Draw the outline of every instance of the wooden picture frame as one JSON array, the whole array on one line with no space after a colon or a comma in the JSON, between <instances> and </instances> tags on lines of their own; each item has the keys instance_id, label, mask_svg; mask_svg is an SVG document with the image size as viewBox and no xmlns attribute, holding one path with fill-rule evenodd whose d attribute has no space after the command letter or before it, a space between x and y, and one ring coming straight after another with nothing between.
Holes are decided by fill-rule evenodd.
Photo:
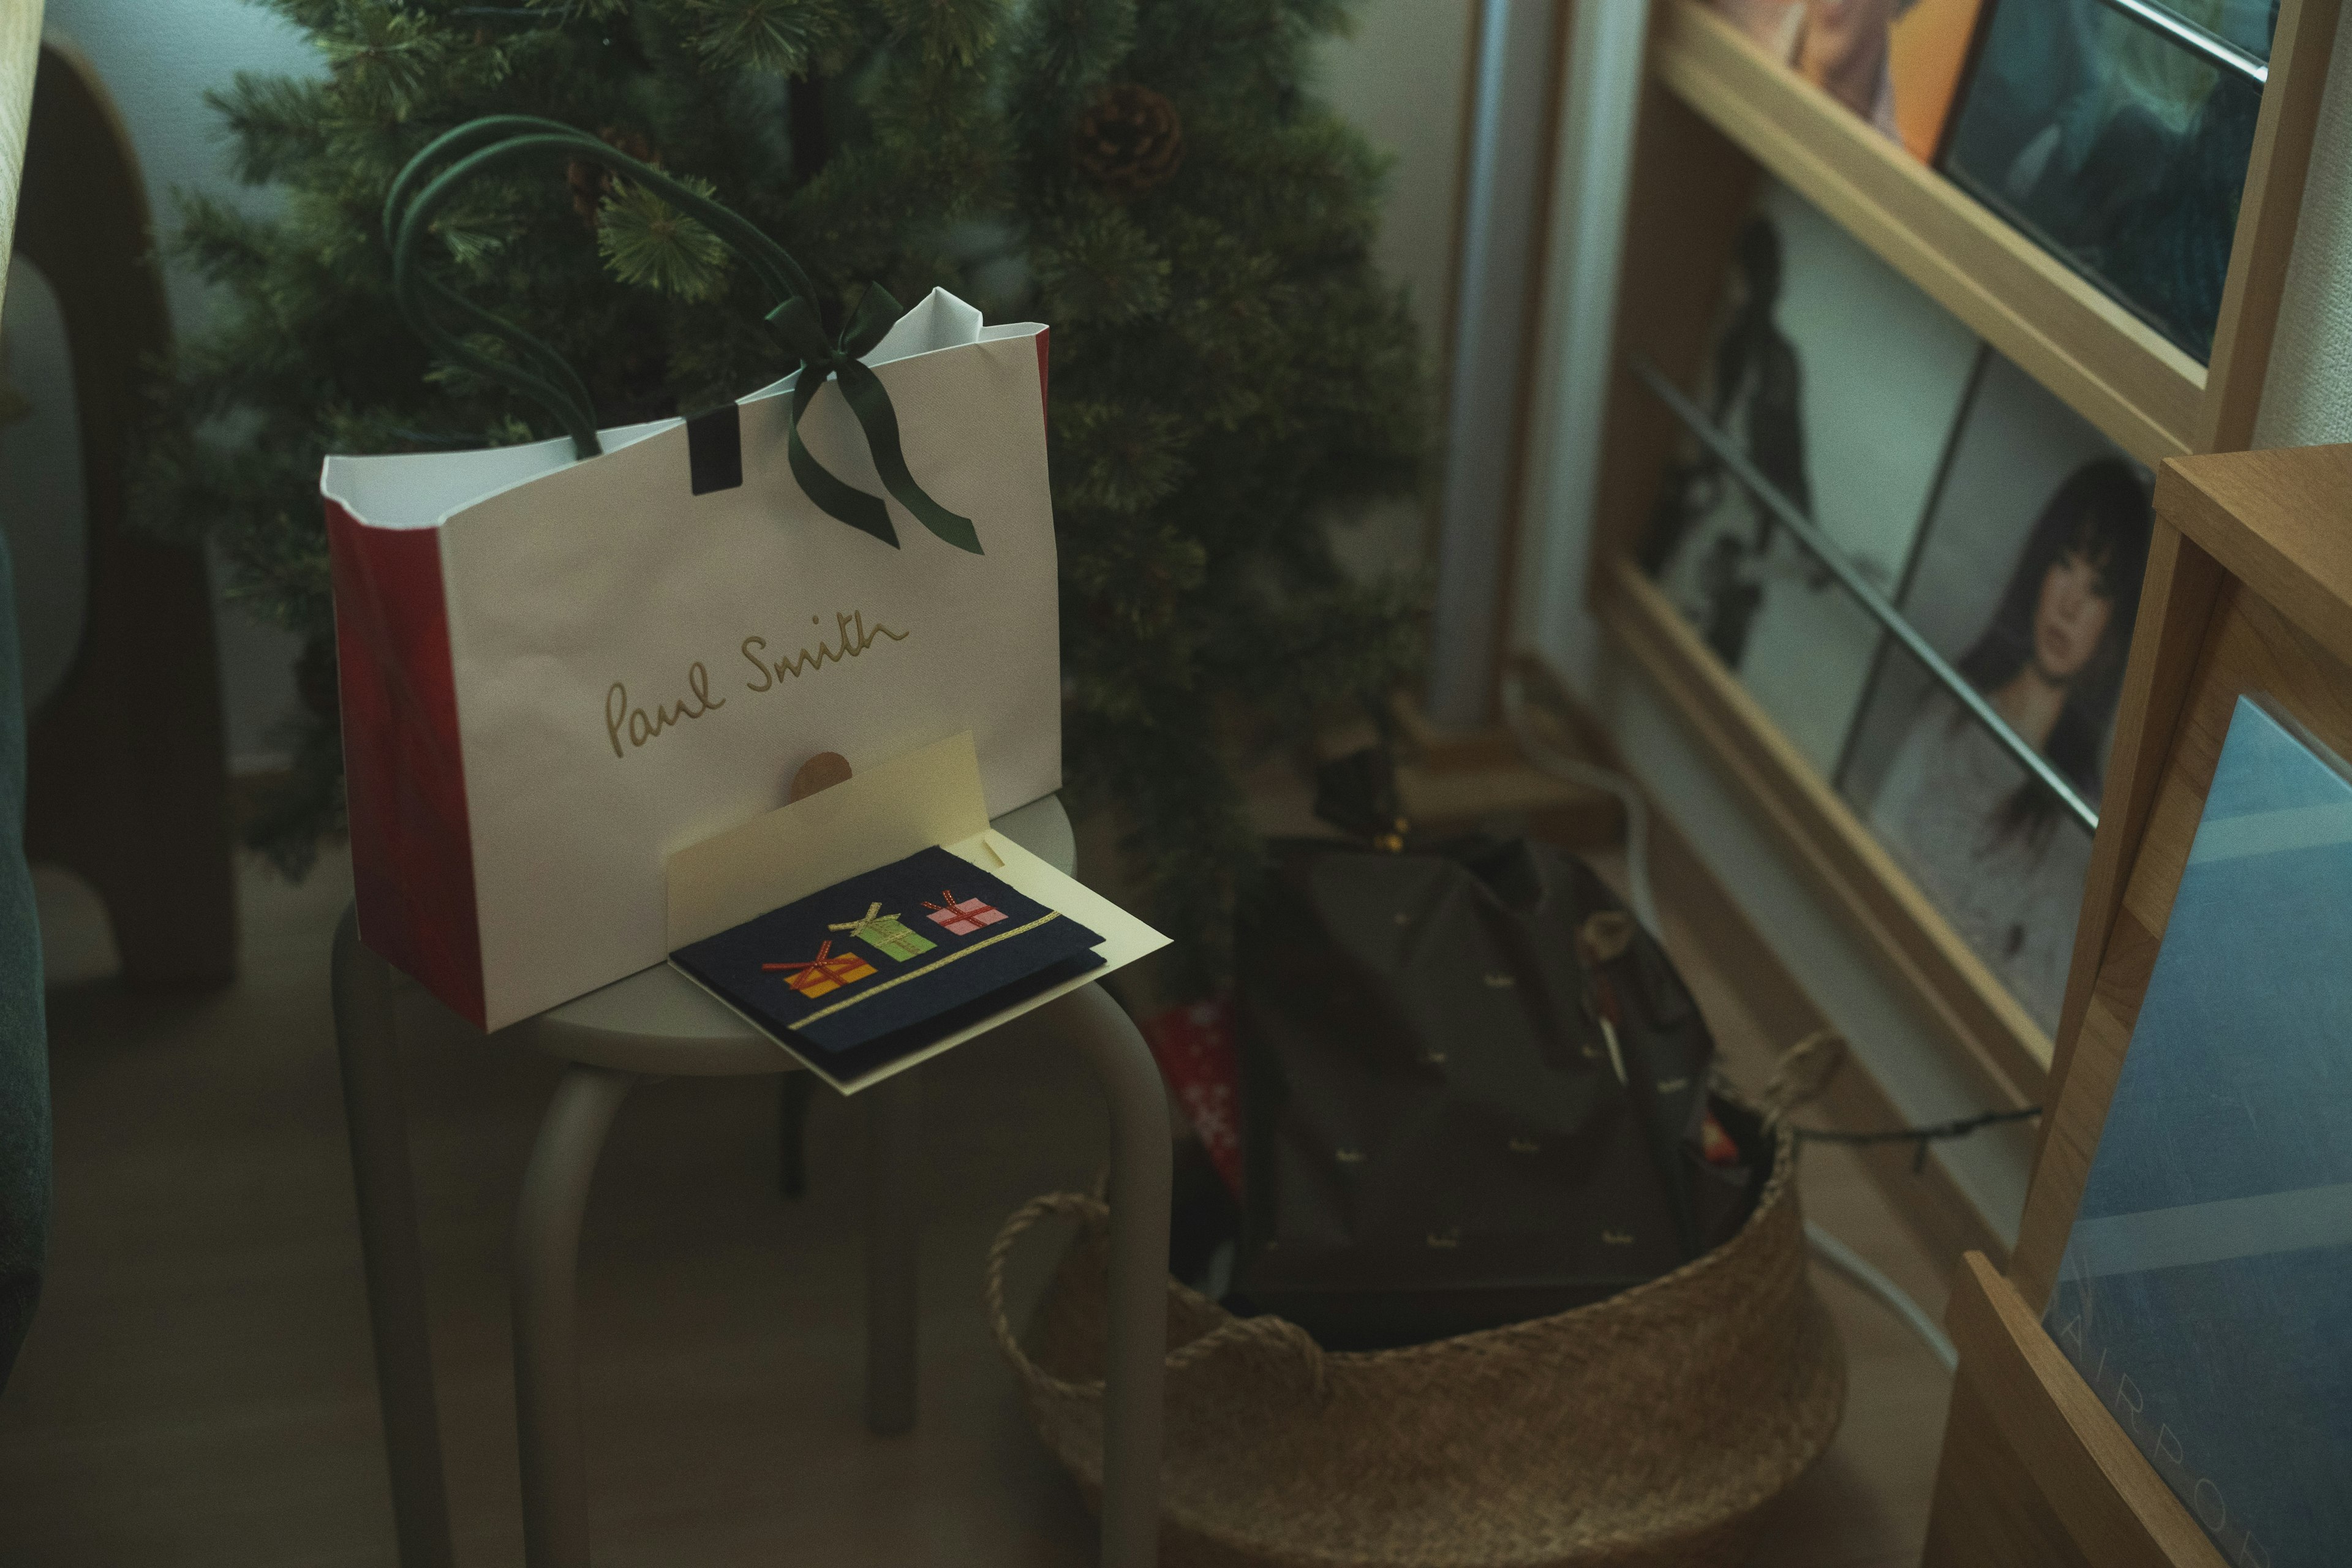
<instances>
[{"instance_id":1,"label":"wooden picture frame","mask_svg":"<svg viewBox=\"0 0 2352 1568\"><path fill-rule=\"evenodd\" d=\"M1961 1358L1929 1526L1927 1568L2002 1568L2006 1565L2223 1564L2223 1557L2040 1325L2238 698L2263 695L2341 754L2352 754L2352 532L2345 529L2346 496L2352 493L2352 446L2200 456L2167 463L2158 479L2155 536L2043 1119L2021 1230L2005 1279L1980 1253L1967 1257L1948 1317Z\"/></svg>"},{"instance_id":2,"label":"wooden picture frame","mask_svg":"<svg viewBox=\"0 0 2352 1568\"><path fill-rule=\"evenodd\" d=\"M2252 439L2342 0L2283 0L2210 365L2200 365L2116 301L1755 44L1701 0L1661 0L1654 15L1648 76L1639 113L1589 584L1593 612L1612 641L1653 680L1791 853L1815 890L1919 1001L1945 1041L1995 1097L2021 1107L2042 1100L2056 1057L2052 1040L1895 862L1852 806L1813 769L1638 567L1633 556L1680 430L1631 368L1644 360L1685 386L1700 364L1736 237L1766 174L1789 186L2126 451L2151 466L2188 454L2243 448Z\"/></svg>"}]
</instances>

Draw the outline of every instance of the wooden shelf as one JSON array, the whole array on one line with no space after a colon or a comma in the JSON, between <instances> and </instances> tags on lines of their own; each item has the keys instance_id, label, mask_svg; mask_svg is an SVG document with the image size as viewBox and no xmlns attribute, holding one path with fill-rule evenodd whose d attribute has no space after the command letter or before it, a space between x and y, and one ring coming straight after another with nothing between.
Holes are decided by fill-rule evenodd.
<instances>
[{"instance_id":1,"label":"wooden shelf","mask_svg":"<svg viewBox=\"0 0 2352 1568\"><path fill-rule=\"evenodd\" d=\"M2149 465L2199 449L2207 369L1986 207L1793 71L1775 61L1701 0L1668 0L1654 34L1652 70L1662 84L1773 175L1796 191L2129 452Z\"/></svg>"},{"instance_id":2,"label":"wooden shelf","mask_svg":"<svg viewBox=\"0 0 2352 1568\"><path fill-rule=\"evenodd\" d=\"M2352 543L2338 525L2352 447L2212 454L2171 462L2159 477L2147 588L2144 591L2030 1188L2006 1279L1971 1255L1948 1315L1960 1363L1927 1534L1924 1568L2221 1568L2224 1558L2147 1459L2147 1426L2127 1435L2117 1415L2138 1421L2139 1400L2124 1406L2123 1383L2086 1382L2038 1322L2053 1289L2239 700L2257 693L2340 754L2352 746ZM2242 1552L2235 1562L2268 1561L2268 1554Z\"/></svg>"},{"instance_id":3,"label":"wooden shelf","mask_svg":"<svg viewBox=\"0 0 2352 1568\"><path fill-rule=\"evenodd\" d=\"M1727 270L1762 178L1777 177L2135 457L2154 465L2192 454L2242 450L2252 443L2344 0L2282 0L2209 370L1970 196L1749 41L1702 0L1658 0L1638 108L1591 546L1590 605L1612 645L1643 670L1859 943L1912 994L1992 1096L2048 1100L2067 1076L2067 1059L1888 856L1864 825L1658 593L1635 563L1668 468L1685 437L1671 414L1629 368L1644 360L1684 386L1704 373ZM2126 776L2151 789L2142 752L2170 737L2121 726L2115 744L2060 1042L2084 1025L2084 944L2104 942L2147 802L2116 792ZM2332 647L2352 647L2352 614L2328 608L2319 584L2293 581L2258 551L2246 576L2305 613ZM2296 468L2297 490L2264 468L2260 477L2308 534L2334 514L2311 489L2336 475ZM2161 597L2190 604L2206 580L2191 571L2174 582L2153 564L2140 636ZM2031 1223L2020 1247L2031 1280L2046 1240ZM2205 469L2198 482L2254 484L2253 468ZM2045 1119L2042 1146L2072 1135Z\"/></svg>"},{"instance_id":4,"label":"wooden shelf","mask_svg":"<svg viewBox=\"0 0 2352 1568\"><path fill-rule=\"evenodd\" d=\"M1947 1319L1960 1358L1924 1568L1983 1568L2028 1562L2047 1568L2225 1568L2224 1559L2126 1434L2115 1415L2070 1364L2014 1288L1979 1253L1965 1257Z\"/></svg>"}]
</instances>

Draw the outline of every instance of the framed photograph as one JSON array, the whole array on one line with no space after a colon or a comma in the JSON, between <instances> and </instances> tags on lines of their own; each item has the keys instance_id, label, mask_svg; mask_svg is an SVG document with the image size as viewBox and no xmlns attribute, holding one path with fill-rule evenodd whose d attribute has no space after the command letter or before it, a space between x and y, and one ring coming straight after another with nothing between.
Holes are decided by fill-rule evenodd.
<instances>
[{"instance_id":1,"label":"framed photograph","mask_svg":"<svg viewBox=\"0 0 2352 1568\"><path fill-rule=\"evenodd\" d=\"M1713 0L1715 5L1775 58L1793 67L1862 118L1904 145L1921 161L1933 163L1964 70L1984 0Z\"/></svg>"},{"instance_id":2,"label":"framed photograph","mask_svg":"<svg viewBox=\"0 0 2352 1568\"><path fill-rule=\"evenodd\" d=\"M1908 621L2086 800L2098 801L2149 538L2151 476L2014 365L1988 348L1899 605ZM1917 660L1888 639L1836 777L1840 790L1954 927L2047 1032L2056 1029L2092 837Z\"/></svg>"},{"instance_id":3,"label":"framed photograph","mask_svg":"<svg viewBox=\"0 0 2352 1568\"><path fill-rule=\"evenodd\" d=\"M1979 345L1968 330L1791 191L1769 185L1738 245L1713 348L1695 395L1714 426L1873 583L1891 595L1902 581L1968 388ZM1698 439L1686 439L1670 471L1640 551L1641 564L1824 778L1831 777L1867 683L1880 626Z\"/></svg>"},{"instance_id":4,"label":"framed photograph","mask_svg":"<svg viewBox=\"0 0 2352 1568\"><path fill-rule=\"evenodd\" d=\"M2352 1369L2343 1352L2344 1304L2352 1286L2352 1083L2343 1069L2352 1010L2343 962L2352 944L2352 784L2343 762L2280 708L2238 697L2081 1194L2042 1324L2099 1399L2127 1418L2124 1429L2231 1563L2340 1563L2352 1532Z\"/></svg>"},{"instance_id":5,"label":"framed photograph","mask_svg":"<svg viewBox=\"0 0 2352 1568\"><path fill-rule=\"evenodd\" d=\"M1774 58L1784 64L1793 64L1803 35L1808 0L1711 0L1712 6L1729 19Z\"/></svg>"},{"instance_id":6,"label":"framed photograph","mask_svg":"<svg viewBox=\"0 0 2352 1568\"><path fill-rule=\"evenodd\" d=\"M1995 0L1943 154L1944 173L2201 361L2210 359L2262 97L2254 78L2210 62L2149 25L2098 0ZM2269 53L2277 0L2178 0L2166 10L2261 59Z\"/></svg>"}]
</instances>

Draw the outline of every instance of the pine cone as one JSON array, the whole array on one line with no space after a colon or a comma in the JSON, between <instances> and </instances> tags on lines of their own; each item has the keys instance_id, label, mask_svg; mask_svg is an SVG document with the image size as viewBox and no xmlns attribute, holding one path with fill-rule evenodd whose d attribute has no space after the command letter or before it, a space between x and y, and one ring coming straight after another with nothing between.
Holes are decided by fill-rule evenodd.
<instances>
[{"instance_id":1,"label":"pine cone","mask_svg":"<svg viewBox=\"0 0 2352 1568\"><path fill-rule=\"evenodd\" d=\"M571 192L573 208L591 230L596 228L601 203L613 188L614 175L602 165L578 157L567 162L565 179ZM658 168L661 164L649 142L642 133L607 126L600 129L597 137L624 154Z\"/></svg>"},{"instance_id":2,"label":"pine cone","mask_svg":"<svg viewBox=\"0 0 2352 1568\"><path fill-rule=\"evenodd\" d=\"M1079 171L1096 184L1117 195L1137 195L1158 186L1174 175L1183 160L1182 129L1175 106L1165 95L1131 82L1108 88L1082 116L1074 139L1073 159Z\"/></svg>"}]
</instances>

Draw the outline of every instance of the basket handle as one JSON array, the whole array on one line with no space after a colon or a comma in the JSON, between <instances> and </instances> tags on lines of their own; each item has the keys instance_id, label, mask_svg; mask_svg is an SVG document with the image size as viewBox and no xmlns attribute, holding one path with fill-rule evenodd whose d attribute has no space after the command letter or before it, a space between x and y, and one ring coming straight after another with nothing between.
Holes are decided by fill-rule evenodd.
<instances>
[{"instance_id":1,"label":"basket handle","mask_svg":"<svg viewBox=\"0 0 2352 1568\"><path fill-rule=\"evenodd\" d=\"M898 542L883 500L852 487L819 464L802 441L799 420L825 382L838 378L845 401L859 422L884 488L933 534L962 550L982 553L973 524L929 498L907 468L894 407L877 375L860 360L903 311L880 285L869 286L835 341L825 340L811 279L791 255L744 217L662 171L558 121L506 114L477 119L443 134L417 153L394 179L383 207L383 232L392 252L394 298L404 321L435 353L532 399L558 416L582 458L600 454L593 403L579 375L551 345L468 301L423 270L419 253L437 215L467 181L515 162L556 153L592 162L649 189L702 223L744 262L778 302L768 317L803 367L794 389L788 437L791 471L810 500L827 514L897 547ZM444 316L457 318L466 331L487 333L508 345L512 360L481 353L445 322Z\"/></svg>"},{"instance_id":2,"label":"basket handle","mask_svg":"<svg viewBox=\"0 0 2352 1568\"><path fill-rule=\"evenodd\" d=\"M1036 1197L1013 1214L1003 1225L987 1256L985 1298L991 1328L999 1347L1026 1382L1039 1389L1063 1397L1101 1398L1106 1385L1102 1379L1076 1383L1057 1378L1038 1366L1023 1349L1012 1327L1004 1302L1004 1266L1013 1247L1041 1219L1055 1215L1074 1218L1091 1232L1107 1227L1110 1210L1100 1199L1074 1193L1059 1193ZM1324 1351L1303 1328L1280 1318L1267 1315L1246 1319L1232 1319L1208 1333L1168 1352L1163 1366L1171 1375L1234 1346L1255 1345L1281 1353L1299 1363L1317 1400L1329 1396L1328 1365ZM1171 1278L1167 1286L1172 1299L1190 1294Z\"/></svg>"},{"instance_id":3,"label":"basket handle","mask_svg":"<svg viewBox=\"0 0 2352 1568\"><path fill-rule=\"evenodd\" d=\"M1831 1030L1819 1030L1802 1038L1780 1055L1759 1100L1768 1126L1779 1123L1791 1111L1811 1102L1823 1093L1844 1062L1849 1049L1843 1037Z\"/></svg>"}]
</instances>

